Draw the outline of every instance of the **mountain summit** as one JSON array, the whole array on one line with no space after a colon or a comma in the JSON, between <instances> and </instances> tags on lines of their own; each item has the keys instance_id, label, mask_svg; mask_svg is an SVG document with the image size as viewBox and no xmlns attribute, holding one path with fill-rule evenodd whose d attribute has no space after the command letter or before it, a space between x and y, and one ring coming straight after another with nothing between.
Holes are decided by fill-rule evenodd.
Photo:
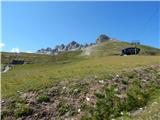
<instances>
[{"instance_id":1,"label":"mountain summit","mask_svg":"<svg viewBox=\"0 0 160 120\"><path fill-rule=\"evenodd\" d=\"M96 40L96 42L97 44L110 40L110 39L111 38L106 35L105 34L101 34Z\"/></svg>"},{"instance_id":2,"label":"mountain summit","mask_svg":"<svg viewBox=\"0 0 160 120\"><path fill-rule=\"evenodd\" d=\"M77 43L76 41L73 41L66 45L62 44L61 45L57 45L53 48L48 47L48 48L45 49L43 48L37 51L37 53L42 54L54 54L56 55L61 52L68 51L82 50L86 48L87 47L92 46L96 44L99 44L106 41L111 40L111 38L104 34L102 34L96 39L96 43L85 44L85 45Z\"/></svg>"}]
</instances>

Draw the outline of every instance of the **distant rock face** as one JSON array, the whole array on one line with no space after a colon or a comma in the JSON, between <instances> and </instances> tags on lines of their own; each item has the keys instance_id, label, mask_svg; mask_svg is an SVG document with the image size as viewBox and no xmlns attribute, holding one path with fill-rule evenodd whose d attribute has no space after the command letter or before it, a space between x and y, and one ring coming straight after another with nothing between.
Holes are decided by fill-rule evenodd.
<instances>
[{"instance_id":1,"label":"distant rock face","mask_svg":"<svg viewBox=\"0 0 160 120\"><path fill-rule=\"evenodd\" d=\"M105 34L101 34L96 40L96 42L97 44L110 40L110 39L111 38L106 35Z\"/></svg>"},{"instance_id":2,"label":"distant rock face","mask_svg":"<svg viewBox=\"0 0 160 120\"><path fill-rule=\"evenodd\" d=\"M48 47L48 48L45 49L43 48L37 51L37 53L42 54L52 54L56 55L60 53L61 52L70 51L81 50L89 46L95 45L95 43L92 43L88 45L88 44L83 45L78 43L74 41L70 42L70 43L66 45L62 44L61 45L57 45L53 48Z\"/></svg>"},{"instance_id":3,"label":"distant rock face","mask_svg":"<svg viewBox=\"0 0 160 120\"><path fill-rule=\"evenodd\" d=\"M102 34L96 39L96 43L91 43L82 45L83 44L80 44L75 41L73 41L66 45L62 44L61 45L57 45L53 48L48 47L48 48L45 49L43 48L37 51L38 54L52 54L56 55L62 52L71 51L79 50L83 50L88 47L95 45L97 43L98 44L104 42L108 40L112 40L107 36L108 35Z\"/></svg>"},{"instance_id":4,"label":"distant rock face","mask_svg":"<svg viewBox=\"0 0 160 120\"><path fill-rule=\"evenodd\" d=\"M81 48L83 45L81 45L78 43L74 41L70 42L67 46L66 44L66 50L69 51L73 51Z\"/></svg>"}]
</instances>

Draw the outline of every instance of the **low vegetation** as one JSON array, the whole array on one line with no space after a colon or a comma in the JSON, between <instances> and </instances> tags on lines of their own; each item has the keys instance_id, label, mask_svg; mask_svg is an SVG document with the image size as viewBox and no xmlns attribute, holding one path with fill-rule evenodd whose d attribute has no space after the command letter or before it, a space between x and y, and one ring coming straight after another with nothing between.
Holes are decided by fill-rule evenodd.
<instances>
[{"instance_id":1,"label":"low vegetation","mask_svg":"<svg viewBox=\"0 0 160 120\"><path fill-rule=\"evenodd\" d=\"M38 95L37 100L39 103L45 102L49 102L50 100L48 96L39 96Z\"/></svg>"},{"instance_id":2,"label":"low vegetation","mask_svg":"<svg viewBox=\"0 0 160 120\"><path fill-rule=\"evenodd\" d=\"M32 114L32 109L27 106L20 106L20 108L17 108L19 109L15 112L15 116L18 118L23 116L27 116Z\"/></svg>"},{"instance_id":3,"label":"low vegetation","mask_svg":"<svg viewBox=\"0 0 160 120\"><path fill-rule=\"evenodd\" d=\"M90 77L82 80L81 81L77 80L59 82L47 87L35 91L33 90L26 93L20 93L19 97L7 99L2 105L2 114L5 119L7 115L13 118L21 118L30 119L28 118L39 119L45 118L49 119L52 118L59 119L63 119L67 118L87 120L102 120L109 119L107 120L115 119L119 120L120 119L145 119L146 112L151 111L146 115L153 118L159 119L160 117L158 113L158 109L155 105L159 104L160 87L159 74L160 70L159 65L152 66L137 68L121 71L121 74L114 75L109 79L104 77L103 80L97 76ZM154 109L150 106L151 104L154 108ZM154 117L151 115L155 114Z\"/></svg>"},{"instance_id":4,"label":"low vegetation","mask_svg":"<svg viewBox=\"0 0 160 120\"><path fill-rule=\"evenodd\" d=\"M13 59L19 60L23 60L31 64L40 64L51 63L55 62L53 63L58 63L59 61L62 62L67 60L68 61L76 59L78 56L79 55L80 55L82 51L78 50L80 51L73 51L61 53L58 55L48 55L42 54L26 53L21 53L17 54L13 53L2 52L1 56L2 60L2 64L6 64L10 63Z\"/></svg>"},{"instance_id":5,"label":"low vegetation","mask_svg":"<svg viewBox=\"0 0 160 120\"><path fill-rule=\"evenodd\" d=\"M8 97L6 96L16 95L18 91L19 92L27 91L28 90L39 89L52 84L57 81L67 80L76 79L81 79L86 77L87 76L94 76L96 75L103 78L104 77L109 76L109 75L118 73L123 68L125 68L130 69L135 67L149 65L154 64L158 64L159 62L159 57L157 56L128 56L124 57L118 56L109 56L107 57L103 57L98 59L96 58L88 59L79 61L77 60L73 60L73 61L66 64L62 63L57 64L53 63L39 64L32 64L20 65L14 66L11 70L6 73L2 73L2 97Z\"/></svg>"}]
</instances>

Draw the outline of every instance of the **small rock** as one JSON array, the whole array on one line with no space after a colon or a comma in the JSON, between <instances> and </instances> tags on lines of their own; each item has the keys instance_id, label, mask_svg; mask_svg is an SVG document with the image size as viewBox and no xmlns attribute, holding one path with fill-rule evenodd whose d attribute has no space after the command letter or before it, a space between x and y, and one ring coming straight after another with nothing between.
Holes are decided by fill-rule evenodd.
<instances>
[{"instance_id":1,"label":"small rock","mask_svg":"<svg viewBox=\"0 0 160 120\"><path fill-rule=\"evenodd\" d=\"M43 105L47 105L49 103L43 102L42 103Z\"/></svg>"},{"instance_id":2,"label":"small rock","mask_svg":"<svg viewBox=\"0 0 160 120\"><path fill-rule=\"evenodd\" d=\"M141 112L143 111L140 109L135 111L132 113L132 116L135 116Z\"/></svg>"},{"instance_id":3,"label":"small rock","mask_svg":"<svg viewBox=\"0 0 160 120\"><path fill-rule=\"evenodd\" d=\"M159 104L156 102L152 103L155 104Z\"/></svg>"},{"instance_id":4,"label":"small rock","mask_svg":"<svg viewBox=\"0 0 160 120\"><path fill-rule=\"evenodd\" d=\"M145 78L144 80L143 78L142 82L146 82Z\"/></svg>"},{"instance_id":5,"label":"small rock","mask_svg":"<svg viewBox=\"0 0 160 120\"><path fill-rule=\"evenodd\" d=\"M22 118L18 118L17 120L24 120Z\"/></svg>"},{"instance_id":6,"label":"small rock","mask_svg":"<svg viewBox=\"0 0 160 120\"><path fill-rule=\"evenodd\" d=\"M97 77L95 74L94 79L98 79L98 75Z\"/></svg>"},{"instance_id":7,"label":"small rock","mask_svg":"<svg viewBox=\"0 0 160 120\"><path fill-rule=\"evenodd\" d=\"M71 116L70 115L70 112L69 111L64 115L67 117Z\"/></svg>"},{"instance_id":8,"label":"small rock","mask_svg":"<svg viewBox=\"0 0 160 120\"><path fill-rule=\"evenodd\" d=\"M125 99L127 97L125 95L117 94L115 94L115 96L121 99Z\"/></svg>"},{"instance_id":9,"label":"small rock","mask_svg":"<svg viewBox=\"0 0 160 120\"><path fill-rule=\"evenodd\" d=\"M4 103L6 101L2 100L1 103Z\"/></svg>"},{"instance_id":10,"label":"small rock","mask_svg":"<svg viewBox=\"0 0 160 120\"><path fill-rule=\"evenodd\" d=\"M63 88L64 89L66 89L65 85Z\"/></svg>"}]
</instances>

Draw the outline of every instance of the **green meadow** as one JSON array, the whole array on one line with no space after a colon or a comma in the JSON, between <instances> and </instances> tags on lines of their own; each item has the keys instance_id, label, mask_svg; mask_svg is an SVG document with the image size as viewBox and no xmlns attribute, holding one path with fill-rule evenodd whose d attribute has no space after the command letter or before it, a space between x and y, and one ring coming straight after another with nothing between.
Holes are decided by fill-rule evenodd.
<instances>
[{"instance_id":1,"label":"green meadow","mask_svg":"<svg viewBox=\"0 0 160 120\"><path fill-rule=\"evenodd\" d=\"M160 60L160 56L140 56L136 55L138 56L116 56L94 57L83 58L79 57L74 57L71 59L64 59L60 61L55 62L38 63L33 64L17 65L12 67L8 72L4 73L2 73L2 79L1 83L2 89L2 98L4 98L15 95L18 91L22 92L32 90L37 90L55 83L56 82L68 80L80 80L88 76L97 76L102 79L113 75L118 74L123 70L134 69L132 68L138 67L149 66L155 64L159 64Z\"/></svg>"}]
</instances>

